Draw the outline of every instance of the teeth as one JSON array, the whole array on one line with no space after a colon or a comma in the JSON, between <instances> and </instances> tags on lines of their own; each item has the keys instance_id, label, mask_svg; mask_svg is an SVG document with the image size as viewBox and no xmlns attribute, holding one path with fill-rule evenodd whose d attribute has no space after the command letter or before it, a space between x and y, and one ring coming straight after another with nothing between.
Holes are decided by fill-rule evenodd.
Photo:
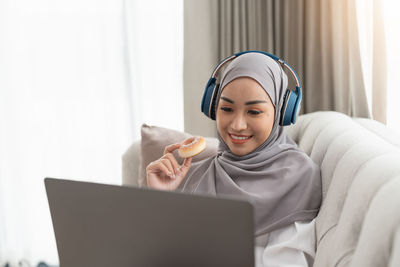
<instances>
[{"instance_id":1,"label":"teeth","mask_svg":"<svg viewBox=\"0 0 400 267\"><path fill-rule=\"evenodd\" d=\"M242 137L231 135L232 138L236 140L243 140L251 138L249 137Z\"/></svg>"}]
</instances>

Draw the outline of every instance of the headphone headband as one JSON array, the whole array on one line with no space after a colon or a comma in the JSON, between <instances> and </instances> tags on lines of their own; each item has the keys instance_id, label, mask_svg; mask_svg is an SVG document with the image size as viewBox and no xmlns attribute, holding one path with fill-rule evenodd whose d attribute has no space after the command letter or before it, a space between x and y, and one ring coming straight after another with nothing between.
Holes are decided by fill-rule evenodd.
<instances>
[{"instance_id":1,"label":"headphone headband","mask_svg":"<svg viewBox=\"0 0 400 267\"><path fill-rule=\"evenodd\" d=\"M292 75L294 79L296 82L296 87L297 87L301 88L300 79L299 79L297 74L292 67L283 60L278 57L277 56L263 51L253 50L248 50L250 51L246 51L240 52L225 58L216 66L211 76L212 78L216 78L218 74L220 69L228 62L240 56L241 55L249 53L258 53L263 54L270 57L280 63L281 65L286 67Z\"/></svg>"}]
</instances>

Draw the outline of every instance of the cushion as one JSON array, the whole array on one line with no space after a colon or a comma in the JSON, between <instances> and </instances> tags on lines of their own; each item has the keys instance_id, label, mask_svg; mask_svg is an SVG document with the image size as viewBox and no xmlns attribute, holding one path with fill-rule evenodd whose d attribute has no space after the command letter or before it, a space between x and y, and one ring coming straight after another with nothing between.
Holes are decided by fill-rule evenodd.
<instances>
[{"instance_id":1,"label":"cushion","mask_svg":"<svg viewBox=\"0 0 400 267\"><path fill-rule=\"evenodd\" d=\"M147 165L156 160L162 157L165 147L172 144L176 143L180 143L186 139L192 136L191 134L175 130L162 127L155 126L151 126L143 124L141 128L141 151L140 156L139 181L138 179L139 186L146 186L146 169ZM193 158L193 162L199 161L206 158L217 154L218 145L219 143L218 139L209 137L205 137L206 143L206 149L201 153ZM173 153L179 164L183 164L183 159L179 157L177 151Z\"/></svg>"}]
</instances>

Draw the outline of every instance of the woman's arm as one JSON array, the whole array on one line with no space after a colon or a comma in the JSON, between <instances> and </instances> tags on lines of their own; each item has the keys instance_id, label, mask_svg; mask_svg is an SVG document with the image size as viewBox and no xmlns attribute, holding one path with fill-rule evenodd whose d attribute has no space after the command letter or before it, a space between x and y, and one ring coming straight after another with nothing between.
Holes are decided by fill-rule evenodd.
<instances>
[{"instance_id":1,"label":"woman's arm","mask_svg":"<svg viewBox=\"0 0 400 267\"><path fill-rule=\"evenodd\" d=\"M296 222L286 227L274 231L269 234L268 242L265 248L257 247L256 250L256 255L257 267L260 266L266 267L273 266L277 267L278 266L312 266L314 260L316 248L315 225L315 218L311 221L303 222Z\"/></svg>"}]
</instances>

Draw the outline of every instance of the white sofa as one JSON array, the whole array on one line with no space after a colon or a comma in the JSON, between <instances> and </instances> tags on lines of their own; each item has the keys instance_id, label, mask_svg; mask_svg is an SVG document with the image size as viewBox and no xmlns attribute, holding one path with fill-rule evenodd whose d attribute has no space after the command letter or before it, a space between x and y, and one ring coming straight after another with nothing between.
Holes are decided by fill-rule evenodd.
<instances>
[{"instance_id":1,"label":"white sofa","mask_svg":"<svg viewBox=\"0 0 400 267\"><path fill-rule=\"evenodd\" d=\"M359 266L366 267L387 266L394 267L400 266L400 136L388 129L385 125L369 119L351 118L338 112L316 112L299 116L297 123L285 129L287 133L321 168L323 187L323 202L316 221L317 251L314 266ZM133 143L123 156L123 185L138 185L139 172L141 161L140 151L147 148L141 147L141 141Z\"/></svg>"}]
</instances>

